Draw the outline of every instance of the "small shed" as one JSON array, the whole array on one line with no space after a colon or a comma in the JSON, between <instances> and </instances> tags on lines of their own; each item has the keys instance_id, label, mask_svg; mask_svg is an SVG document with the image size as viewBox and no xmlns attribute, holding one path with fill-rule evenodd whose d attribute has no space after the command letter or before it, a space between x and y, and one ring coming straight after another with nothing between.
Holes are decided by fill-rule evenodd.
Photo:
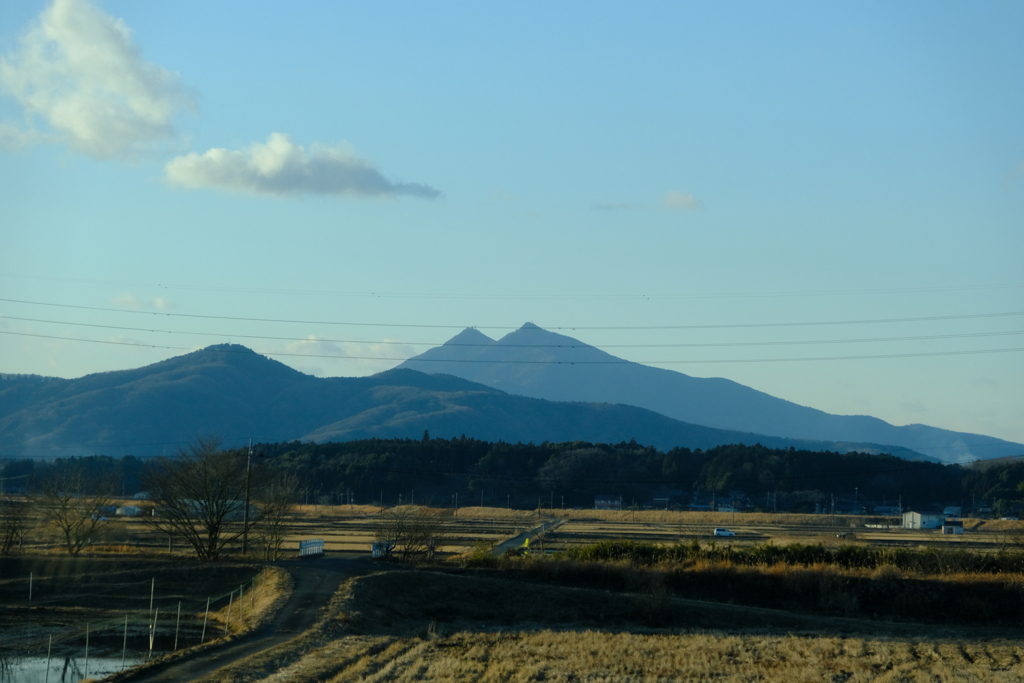
<instances>
[{"instance_id":1,"label":"small shed","mask_svg":"<svg viewBox=\"0 0 1024 683\"><path fill-rule=\"evenodd\" d=\"M961 535L964 533L963 522L959 520L944 520L942 527L942 533L945 535Z\"/></svg>"},{"instance_id":2,"label":"small shed","mask_svg":"<svg viewBox=\"0 0 1024 683\"><path fill-rule=\"evenodd\" d=\"M902 525L904 529L937 529L941 528L945 519L944 515L932 514L925 514L913 511L908 511L903 514L902 519Z\"/></svg>"}]
</instances>

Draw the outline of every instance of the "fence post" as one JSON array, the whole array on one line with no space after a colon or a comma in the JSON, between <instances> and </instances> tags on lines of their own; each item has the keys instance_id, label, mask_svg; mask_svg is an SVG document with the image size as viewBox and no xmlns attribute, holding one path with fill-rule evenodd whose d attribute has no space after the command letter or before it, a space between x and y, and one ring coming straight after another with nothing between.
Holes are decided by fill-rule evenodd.
<instances>
[{"instance_id":1,"label":"fence post","mask_svg":"<svg viewBox=\"0 0 1024 683\"><path fill-rule=\"evenodd\" d=\"M31 610L32 602L33 586L34 572L30 572L29 598L29 607Z\"/></svg>"},{"instance_id":2,"label":"fence post","mask_svg":"<svg viewBox=\"0 0 1024 683\"><path fill-rule=\"evenodd\" d=\"M148 656L147 661L151 660L155 637L157 620L158 620L159 608L157 607L155 612L153 618L151 625L149 641L149 652Z\"/></svg>"},{"instance_id":3,"label":"fence post","mask_svg":"<svg viewBox=\"0 0 1024 683\"><path fill-rule=\"evenodd\" d=\"M122 655L121 670L125 669L124 668L126 649L127 634L128 622L128 616L126 613L125 618L124 634L123 641L123 646Z\"/></svg>"},{"instance_id":4,"label":"fence post","mask_svg":"<svg viewBox=\"0 0 1024 683\"><path fill-rule=\"evenodd\" d=\"M179 601L178 606L175 632L174 651L176 651L178 646L178 635L179 633L180 619L181 601Z\"/></svg>"},{"instance_id":5,"label":"fence post","mask_svg":"<svg viewBox=\"0 0 1024 683\"><path fill-rule=\"evenodd\" d=\"M153 611L153 604L155 588L155 576L151 583L151 595L149 609L149 616L152 617Z\"/></svg>"},{"instance_id":6,"label":"fence post","mask_svg":"<svg viewBox=\"0 0 1024 683\"><path fill-rule=\"evenodd\" d=\"M49 637L48 651L47 656L46 669L45 682L48 683L49 674L50 668L50 661L52 646L52 633Z\"/></svg>"},{"instance_id":7,"label":"fence post","mask_svg":"<svg viewBox=\"0 0 1024 683\"><path fill-rule=\"evenodd\" d=\"M229 607L227 615L227 618L225 626L225 635L229 634L230 621L231 611L233 596L233 590L229 595Z\"/></svg>"},{"instance_id":8,"label":"fence post","mask_svg":"<svg viewBox=\"0 0 1024 683\"><path fill-rule=\"evenodd\" d=\"M84 676L85 674L85 679L89 679L88 672L88 667L89 645L89 624L87 621L86 628L86 634L85 657L85 669Z\"/></svg>"},{"instance_id":9,"label":"fence post","mask_svg":"<svg viewBox=\"0 0 1024 683\"><path fill-rule=\"evenodd\" d=\"M206 607L206 611L204 616L204 620L201 639L201 644L205 643L205 634L209 613L210 598L208 596L208 599Z\"/></svg>"},{"instance_id":10,"label":"fence post","mask_svg":"<svg viewBox=\"0 0 1024 683\"><path fill-rule=\"evenodd\" d=\"M239 606L239 616L240 620L243 616L244 598L244 584L241 584L239 591L240 595Z\"/></svg>"}]
</instances>

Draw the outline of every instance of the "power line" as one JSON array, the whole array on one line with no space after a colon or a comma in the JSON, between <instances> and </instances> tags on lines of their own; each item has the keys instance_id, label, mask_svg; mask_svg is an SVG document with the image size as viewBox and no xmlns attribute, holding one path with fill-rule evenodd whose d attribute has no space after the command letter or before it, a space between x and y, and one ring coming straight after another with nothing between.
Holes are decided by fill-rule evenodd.
<instances>
[{"instance_id":1,"label":"power line","mask_svg":"<svg viewBox=\"0 0 1024 683\"><path fill-rule=\"evenodd\" d=\"M896 288L875 288L856 290L833 290L733 292L674 294L536 294L532 295L516 294L465 294L410 292L385 292L305 289L297 290L274 288L218 286L205 286L181 284L46 276L30 274L0 273L0 277L46 281L109 285L123 287L144 287L153 289L210 292L335 296L358 298L495 300L669 300L723 298L763 298L809 296L944 292L955 291L979 291L1022 288L1024 283L1007 283L1003 284Z\"/></svg>"},{"instance_id":2,"label":"power line","mask_svg":"<svg viewBox=\"0 0 1024 683\"><path fill-rule=\"evenodd\" d=\"M492 348L595 349L599 348L581 342L574 344L515 344L444 342L412 342L385 340L363 340L235 334L132 327L0 315L2 319L19 321L125 331L212 337L221 339L230 338L301 342L311 341L329 343L405 346ZM857 338L813 340L743 342L717 342L661 344L602 344L600 348L710 348L831 344L917 341L1023 335L1024 330L1008 331L871 338Z\"/></svg>"},{"instance_id":3,"label":"power line","mask_svg":"<svg viewBox=\"0 0 1024 683\"><path fill-rule=\"evenodd\" d=\"M1024 316L1024 311L949 315L824 321L681 325L633 326L549 326L546 330L674 330L697 329L739 329L824 326L866 324L883 324L978 319ZM5 298L0 298L0 302L127 314L199 319L227 320L246 322L367 327L431 329L476 329L517 330L521 327L501 326L434 325L399 323L376 323L341 321L285 319L177 313L158 311L142 311L113 308L76 305Z\"/></svg>"},{"instance_id":4,"label":"power line","mask_svg":"<svg viewBox=\"0 0 1024 683\"><path fill-rule=\"evenodd\" d=\"M691 364L746 363L799 362L883 359L971 355L1018 352L1024 351L1024 347L1009 348L906 353L815 357L743 359L699 360L655 360L633 361L615 358L605 361L516 360L457 359L415 358L415 362L426 362L529 365L615 365L630 364L653 365ZM191 347L162 345L56 336L0 330L0 334L67 341L170 350L197 351ZM373 356L360 356L336 354L309 354L282 352L260 352L264 356L351 360L364 360L394 362L403 362L414 359ZM234 351L229 348L221 351L232 353L252 353L250 349Z\"/></svg>"}]
</instances>

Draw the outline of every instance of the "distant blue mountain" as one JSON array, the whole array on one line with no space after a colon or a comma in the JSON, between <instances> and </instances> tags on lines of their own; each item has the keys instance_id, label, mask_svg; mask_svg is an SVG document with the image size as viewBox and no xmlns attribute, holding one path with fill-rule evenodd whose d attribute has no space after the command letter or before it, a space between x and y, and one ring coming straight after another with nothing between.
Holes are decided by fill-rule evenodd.
<instances>
[{"instance_id":1,"label":"distant blue mountain","mask_svg":"<svg viewBox=\"0 0 1024 683\"><path fill-rule=\"evenodd\" d=\"M916 451L948 463L1024 454L1024 445L976 434L963 433L916 424L898 427L874 417L835 415L786 401L726 379L693 377L686 374L625 361L570 337L553 333L529 323L496 341L474 329L466 329L444 344L409 360L398 367L430 373L446 373L515 394L557 401L582 401L624 404L645 408L680 421L712 427L796 439L838 442L886 444Z\"/></svg>"},{"instance_id":2,"label":"distant blue mountain","mask_svg":"<svg viewBox=\"0 0 1024 683\"><path fill-rule=\"evenodd\" d=\"M785 438L689 424L641 407L600 403L551 401L515 395L450 375L430 375L407 369L396 369L366 378L315 378L237 345L218 345L134 370L100 373L70 380L32 376L0 375L0 457L49 457L99 454L148 456L172 453L198 436L218 435L239 446L247 437L266 442L300 440L343 441L367 438L419 438L426 429L435 437L469 436L484 440L513 442L580 441L617 443L632 440L666 450L676 446L705 449L730 443L761 444L769 447L843 451L886 452L909 458L923 457L911 450L876 444L855 444Z\"/></svg>"}]
</instances>

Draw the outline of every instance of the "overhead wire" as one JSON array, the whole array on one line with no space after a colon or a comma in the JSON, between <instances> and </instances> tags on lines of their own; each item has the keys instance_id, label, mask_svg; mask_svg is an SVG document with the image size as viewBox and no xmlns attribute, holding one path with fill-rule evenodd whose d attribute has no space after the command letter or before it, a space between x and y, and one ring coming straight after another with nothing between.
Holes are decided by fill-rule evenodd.
<instances>
[{"instance_id":1,"label":"overhead wire","mask_svg":"<svg viewBox=\"0 0 1024 683\"><path fill-rule=\"evenodd\" d=\"M1024 288L1024 283L1002 283L982 285L947 285L932 287L896 287L843 290L839 289L827 290L735 292L692 293L651 295L641 294L467 294L416 292L359 291L218 286L144 282L13 273L0 273L0 277L56 282L66 282L124 287L142 287L154 289L210 292L333 296L361 298L451 299L470 300L671 300L713 298L749 298L819 296L970 291Z\"/></svg>"},{"instance_id":2,"label":"overhead wire","mask_svg":"<svg viewBox=\"0 0 1024 683\"><path fill-rule=\"evenodd\" d=\"M569 326L546 326L546 330L676 330L699 329L745 329L870 324L884 324L996 318L1024 316L1024 311L925 316L821 321L679 325ZM431 329L476 329L517 330L521 327L488 325L477 326L469 325L443 325L396 323L377 323L346 321L312 320L178 313L162 311L129 310L118 308L89 306L6 298L0 298L0 302L94 311L179 318L222 320L268 323L365 327Z\"/></svg>"},{"instance_id":3,"label":"overhead wire","mask_svg":"<svg viewBox=\"0 0 1024 683\"><path fill-rule=\"evenodd\" d=\"M582 342L571 344L513 344L449 342L413 342L389 340L364 340L236 334L133 327L21 317L0 314L0 319L48 324L160 334L188 335L193 336L299 342L310 342L402 346L435 346L482 348L525 348L572 349L599 348ZM1023 335L1024 330L888 337L782 341L674 343L670 344L602 344L600 348L709 348L835 344L917 341Z\"/></svg>"},{"instance_id":4,"label":"overhead wire","mask_svg":"<svg viewBox=\"0 0 1024 683\"><path fill-rule=\"evenodd\" d=\"M1019 352L1024 350L1024 346L993 349L857 355L785 358L725 359L649 360L633 361L615 358L605 361L573 360L470 359L404 358L334 354L318 354L264 351L259 354L274 357L288 357L395 362L404 362L411 359L417 362L471 363L477 364L548 365L611 365L634 364L657 365L738 363L804 362L821 361L883 359L971 355ZM149 344L111 340L101 340L0 330L0 334L78 342L170 350L195 351L194 347ZM234 351L228 347L224 352L251 353L249 349Z\"/></svg>"}]
</instances>

